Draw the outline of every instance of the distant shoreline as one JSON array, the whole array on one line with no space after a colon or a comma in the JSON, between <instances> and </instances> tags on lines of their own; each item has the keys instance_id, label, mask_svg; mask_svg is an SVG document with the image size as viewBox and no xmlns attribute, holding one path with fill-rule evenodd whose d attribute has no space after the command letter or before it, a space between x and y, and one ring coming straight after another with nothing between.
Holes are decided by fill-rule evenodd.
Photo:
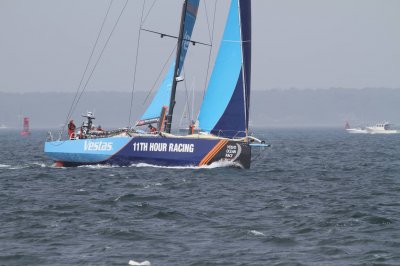
<instances>
[{"instance_id":1,"label":"distant shoreline","mask_svg":"<svg viewBox=\"0 0 400 266\"><path fill-rule=\"evenodd\" d=\"M353 125L366 124L374 124L381 121L386 120L396 125L400 125L400 89L381 88L349 89L338 88L325 90L309 89L287 89L281 90L277 89L261 91L255 89L251 94L250 128L310 128L317 127L338 128L343 127L346 121ZM18 129L22 124L22 116L30 116L32 128L52 128L65 122L67 113L74 97L74 93L60 92L29 92L25 93L15 92L0 92L0 121L8 127ZM97 118L95 122L106 128L124 127L129 124L130 93L126 92L88 92L84 94L72 118L80 123L82 114L89 110L95 112ZM137 91L134 95L134 102L130 124L133 125L147 107L149 92ZM186 100L186 92L181 89L178 93L174 124L178 124L181 117ZM195 96L195 113L199 108L203 95L203 91L196 91Z\"/></svg>"}]
</instances>

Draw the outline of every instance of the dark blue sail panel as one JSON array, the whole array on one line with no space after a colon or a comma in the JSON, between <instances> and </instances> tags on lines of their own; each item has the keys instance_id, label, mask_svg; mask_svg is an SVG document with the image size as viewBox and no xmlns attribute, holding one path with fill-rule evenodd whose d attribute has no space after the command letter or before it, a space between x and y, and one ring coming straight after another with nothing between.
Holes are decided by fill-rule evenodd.
<instances>
[{"instance_id":1,"label":"dark blue sail panel","mask_svg":"<svg viewBox=\"0 0 400 266\"><path fill-rule=\"evenodd\" d=\"M220 119L211 131L212 134L224 137L230 137L228 138L237 137L242 137L246 136L245 128L244 126L246 123L246 118L243 114L245 113L245 105L243 104L244 94L243 85L242 72L241 70L239 77L236 87L227 107L224 112Z\"/></svg>"},{"instance_id":2,"label":"dark blue sail panel","mask_svg":"<svg viewBox=\"0 0 400 266\"><path fill-rule=\"evenodd\" d=\"M145 112L140 119L142 121L148 120L154 118L158 118L160 114L161 110L163 106L168 106L170 101L170 97L174 73L175 61L173 61L170 66L170 67L155 96ZM189 46L191 37L196 20L197 12L199 5L199 0L188 0L185 15L184 33L183 43L181 51L180 56L179 66L177 75L180 75L182 69L184 64L185 59ZM139 122L136 124L140 124L140 121Z\"/></svg>"},{"instance_id":3,"label":"dark blue sail panel","mask_svg":"<svg viewBox=\"0 0 400 266\"><path fill-rule=\"evenodd\" d=\"M190 43L191 36L193 31L196 20L199 4L199 0L188 0L186 9L185 18L184 30L180 58L178 70L178 75L180 75L184 62Z\"/></svg>"},{"instance_id":4,"label":"dark blue sail panel","mask_svg":"<svg viewBox=\"0 0 400 266\"><path fill-rule=\"evenodd\" d=\"M252 40L251 34L252 30L251 21L251 0L239 0L240 11L241 29L242 41L243 61L245 88L246 115L246 128L248 128L249 120L250 99L251 77L251 38Z\"/></svg>"},{"instance_id":5,"label":"dark blue sail panel","mask_svg":"<svg viewBox=\"0 0 400 266\"><path fill-rule=\"evenodd\" d=\"M245 57L251 57L250 45L249 40L245 40L248 45L243 46L243 37L250 38L249 33L241 32L250 30L250 11L245 9L250 9L250 0L232 0L223 37L215 64L199 115L199 126L201 130L221 135L223 133L225 137L243 136L247 135L248 117L249 99L247 95L250 88L250 59ZM245 7L241 12L242 5Z\"/></svg>"}]
</instances>

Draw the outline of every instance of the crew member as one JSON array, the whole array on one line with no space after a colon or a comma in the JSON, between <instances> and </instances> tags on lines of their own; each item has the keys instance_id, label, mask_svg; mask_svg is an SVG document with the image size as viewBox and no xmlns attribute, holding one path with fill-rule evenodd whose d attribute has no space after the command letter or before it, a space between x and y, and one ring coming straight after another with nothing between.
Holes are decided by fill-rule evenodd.
<instances>
[{"instance_id":1,"label":"crew member","mask_svg":"<svg viewBox=\"0 0 400 266\"><path fill-rule=\"evenodd\" d=\"M103 130L100 124L99 126L98 124L97 131L103 131Z\"/></svg>"},{"instance_id":2,"label":"crew member","mask_svg":"<svg viewBox=\"0 0 400 266\"><path fill-rule=\"evenodd\" d=\"M150 133L155 134L157 131L157 129L150 124L149 124L148 128L149 128Z\"/></svg>"},{"instance_id":3,"label":"crew member","mask_svg":"<svg viewBox=\"0 0 400 266\"><path fill-rule=\"evenodd\" d=\"M70 139L74 139L75 137L75 131L76 127L73 121L74 120L70 120L69 124L68 125L68 134Z\"/></svg>"},{"instance_id":4,"label":"crew member","mask_svg":"<svg viewBox=\"0 0 400 266\"><path fill-rule=\"evenodd\" d=\"M188 134L191 135L193 135L195 131L195 126L192 122L189 126L189 130Z\"/></svg>"}]
</instances>

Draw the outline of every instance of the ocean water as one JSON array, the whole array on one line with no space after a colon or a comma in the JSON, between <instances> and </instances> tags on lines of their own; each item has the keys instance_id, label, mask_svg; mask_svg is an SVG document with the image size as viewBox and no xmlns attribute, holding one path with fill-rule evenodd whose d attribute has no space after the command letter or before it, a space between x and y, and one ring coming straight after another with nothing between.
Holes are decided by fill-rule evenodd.
<instances>
[{"instance_id":1,"label":"ocean water","mask_svg":"<svg viewBox=\"0 0 400 266\"><path fill-rule=\"evenodd\" d=\"M148 261L153 265L382 265L400 265L400 135L351 135L337 129L268 129L257 134L273 145L254 161L250 170L227 168L222 165L204 168L163 168L140 164L129 167L91 166L72 168L54 168L43 152L43 143L46 136L46 131L34 131L30 137L21 137L14 131L0 131L0 265L127 265L130 260L138 262Z\"/></svg>"}]
</instances>

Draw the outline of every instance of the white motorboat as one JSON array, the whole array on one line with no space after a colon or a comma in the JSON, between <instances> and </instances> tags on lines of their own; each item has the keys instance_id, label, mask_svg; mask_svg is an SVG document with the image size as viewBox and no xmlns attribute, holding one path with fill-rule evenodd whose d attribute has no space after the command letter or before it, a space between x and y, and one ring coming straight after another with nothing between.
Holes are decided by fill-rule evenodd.
<instances>
[{"instance_id":1,"label":"white motorboat","mask_svg":"<svg viewBox=\"0 0 400 266\"><path fill-rule=\"evenodd\" d=\"M382 122L384 123L379 123L374 126L370 126L365 128L366 132L372 134L395 134L400 133L400 130L396 130L391 128L391 124L388 122Z\"/></svg>"}]
</instances>

